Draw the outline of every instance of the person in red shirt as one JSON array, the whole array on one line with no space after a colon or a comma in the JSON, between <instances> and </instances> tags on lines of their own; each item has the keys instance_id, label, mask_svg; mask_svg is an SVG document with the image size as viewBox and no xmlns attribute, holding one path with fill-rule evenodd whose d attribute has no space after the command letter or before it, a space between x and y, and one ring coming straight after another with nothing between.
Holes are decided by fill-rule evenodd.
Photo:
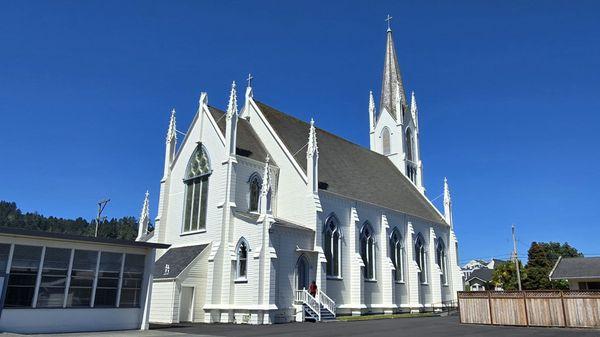
<instances>
[{"instance_id":1,"label":"person in red shirt","mask_svg":"<svg viewBox=\"0 0 600 337\"><path fill-rule=\"evenodd\" d=\"M309 286L309 292L311 295L311 296L315 297L317 292L317 286L315 281L312 281L310 285Z\"/></svg>"}]
</instances>

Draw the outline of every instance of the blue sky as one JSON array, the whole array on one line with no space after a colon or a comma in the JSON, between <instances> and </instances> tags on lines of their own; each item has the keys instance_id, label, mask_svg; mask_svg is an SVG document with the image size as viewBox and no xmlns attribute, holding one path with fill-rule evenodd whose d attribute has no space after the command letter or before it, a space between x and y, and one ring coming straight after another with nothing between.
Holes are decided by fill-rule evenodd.
<instances>
[{"instance_id":1,"label":"blue sky","mask_svg":"<svg viewBox=\"0 0 600 337\"><path fill-rule=\"evenodd\" d=\"M15 201L22 209L56 216L93 218L98 199L111 197L106 216L138 215L145 190L150 189L155 216L164 155L164 140L170 108L177 107L179 129L185 131L195 112L200 91L208 91L210 104L224 108L232 79L243 85L249 71L254 75L254 97L302 119L314 117L318 126L368 147L368 90L379 94L385 42L385 16L390 13L406 89L416 91L420 112L421 144L427 194L433 199L441 193L443 177L447 175L452 189L461 263L470 258L506 258L511 250L510 225L516 223L522 254L532 241L566 241L590 255L600 255L598 244L600 171L599 139L600 109L600 1L364 1L358 2L204 1L11 1L3 3L0 13L0 145L0 199Z\"/></svg>"}]
</instances>

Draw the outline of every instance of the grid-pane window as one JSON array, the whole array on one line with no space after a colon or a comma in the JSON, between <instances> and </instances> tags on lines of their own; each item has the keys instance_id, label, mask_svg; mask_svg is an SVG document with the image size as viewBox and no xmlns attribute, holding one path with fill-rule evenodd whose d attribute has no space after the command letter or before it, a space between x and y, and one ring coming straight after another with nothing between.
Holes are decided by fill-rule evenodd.
<instances>
[{"instance_id":1,"label":"grid-pane window","mask_svg":"<svg viewBox=\"0 0 600 337\"><path fill-rule=\"evenodd\" d=\"M0 244L0 274L1 274L5 273L8 262L11 244Z\"/></svg>"},{"instance_id":2,"label":"grid-pane window","mask_svg":"<svg viewBox=\"0 0 600 337\"><path fill-rule=\"evenodd\" d=\"M439 267L441 272L440 276L440 280L442 284L447 284L446 262L446 259L445 246L441 240L439 240L436 249L436 263Z\"/></svg>"},{"instance_id":3,"label":"grid-pane window","mask_svg":"<svg viewBox=\"0 0 600 337\"><path fill-rule=\"evenodd\" d=\"M68 271L71 255L71 249L55 248L46 248L43 265L41 282L38 294L37 307L62 307L64 299L65 289Z\"/></svg>"},{"instance_id":4,"label":"grid-pane window","mask_svg":"<svg viewBox=\"0 0 600 337\"><path fill-rule=\"evenodd\" d=\"M122 287L121 285L120 307L139 307L140 303L142 283L143 279L145 260L145 256L136 254L126 254L123 272Z\"/></svg>"},{"instance_id":5,"label":"grid-pane window","mask_svg":"<svg viewBox=\"0 0 600 337\"><path fill-rule=\"evenodd\" d=\"M18 245L15 245L8 283L5 303L3 307L31 307L32 305L42 251L42 247Z\"/></svg>"},{"instance_id":6,"label":"grid-pane window","mask_svg":"<svg viewBox=\"0 0 600 337\"><path fill-rule=\"evenodd\" d=\"M186 186L185 205L183 232L191 232L201 230L206 228L206 214L208 187L210 168L207 156L203 149L199 146L193 154L187 169L185 181Z\"/></svg>"},{"instance_id":7,"label":"grid-pane window","mask_svg":"<svg viewBox=\"0 0 600 337\"><path fill-rule=\"evenodd\" d=\"M75 250L73 260L70 285L67 297L67 307L89 307L91 304L91 299L96 270L98 252L85 250Z\"/></svg>"},{"instance_id":8,"label":"grid-pane window","mask_svg":"<svg viewBox=\"0 0 600 337\"><path fill-rule=\"evenodd\" d=\"M98 271L98 277L94 303L94 307L116 307L117 294L122 263L123 254L119 253L101 252L100 263Z\"/></svg>"}]
</instances>

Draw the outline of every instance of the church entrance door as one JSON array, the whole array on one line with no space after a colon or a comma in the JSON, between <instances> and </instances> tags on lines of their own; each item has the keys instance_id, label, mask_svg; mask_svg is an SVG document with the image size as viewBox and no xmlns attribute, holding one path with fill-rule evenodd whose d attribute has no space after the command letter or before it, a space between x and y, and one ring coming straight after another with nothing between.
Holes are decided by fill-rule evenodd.
<instances>
[{"instance_id":1,"label":"church entrance door","mask_svg":"<svg viewBox=\"0 0 600 337\"><path fill-rule=\"evenodd\" d=\"M301 255L297 262L296 275L297 290L308 289L309 287L309 264L307 258L303 255Z\"/></svg>"}]
</instances>

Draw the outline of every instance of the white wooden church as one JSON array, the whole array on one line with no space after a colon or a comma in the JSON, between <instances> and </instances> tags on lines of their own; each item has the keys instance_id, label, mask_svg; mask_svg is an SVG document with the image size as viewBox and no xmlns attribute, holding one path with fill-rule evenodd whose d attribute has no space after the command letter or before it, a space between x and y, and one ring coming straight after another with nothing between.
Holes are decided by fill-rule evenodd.
<instances>
[{"instance_id":1,"label":"white wooden church","mask_svg":"<svg viewBox=\"0 0 600 337\"><path fill-rule=\"evenodd\" d=\"M158 251L155 265L150 322L226 322L263 324L309 319L322 320L345 314L391 313L437 309L456 299L456 291L462 290L461 272L457 262L457 244L452 221L452 207L448 185L444 181L444 213L437 210L425 194L419 139L418 111L414 92L409 103L405 93L391 31L388 27L381 95L378 110L371 92L368 103L370 150L319 128L313 120L306 122L273 108L255 96L249 80L242 107L238 108L236 85L232 85L226 112L210 105L206 93L201 94L197 113L179 146L173 110L166 140L165 162L154 233L147 234L148 202L144 203L139 240L171 244L171 249ZM307 290L314 280L318 288L314 297Z\"/></svg>"}]
</instances>

